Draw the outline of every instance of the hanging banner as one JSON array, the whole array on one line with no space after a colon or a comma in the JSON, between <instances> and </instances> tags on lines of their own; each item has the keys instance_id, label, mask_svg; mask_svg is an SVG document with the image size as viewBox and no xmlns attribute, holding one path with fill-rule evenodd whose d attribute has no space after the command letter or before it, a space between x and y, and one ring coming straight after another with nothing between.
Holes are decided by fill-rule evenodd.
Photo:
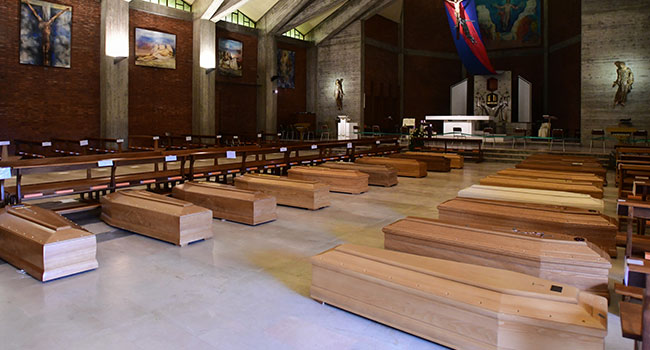
<instances>
[{"instance_id":1,"label":"hanging banner","mask_svg":"<svg viewBox=\"0 0 650 350\"><path fill-rule=\"evenodd\" d=\"M458 53L464 65L470 74L475 75L491 75L496 73L487 55L486 49L479 31L476 7L474 0L444 0L446 11L452 34Z\"/></svg>"}]
</instances>

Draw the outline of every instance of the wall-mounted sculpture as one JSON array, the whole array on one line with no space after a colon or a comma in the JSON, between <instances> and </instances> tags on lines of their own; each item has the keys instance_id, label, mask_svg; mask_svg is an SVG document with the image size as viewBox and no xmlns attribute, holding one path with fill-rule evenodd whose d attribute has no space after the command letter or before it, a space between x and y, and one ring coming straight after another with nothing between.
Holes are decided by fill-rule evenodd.
<instances>
[{"instance_id":1,"label":"wall-mounted sculpture","mask_svg":"<svg viewBox=\"0 0 650 350\"><path fill-rule=\"evenodd\" d=\"M345 79L336 79L335 85L336 87L335 97L337 108L339 111L343 110L343 97L345 94L343 88L343 80Z\"/></svg>"},{"instance_id":2,"label":"wall-mounted sculpture","mask_svg":"<svg viewBox=\"0 0 650 350\"><path fill-rule=\"evenodd\" d=\"M634 76L632 70L626 66L625 62L617 61L613 64L615 64L617 68L617 79L613 83L612 87L618 86L618 89L616 93L614 102L614 106L619 105L624 106L627 101L627 96L629 92L631 92L634 81Z\"/></svg>"}]
</instances>

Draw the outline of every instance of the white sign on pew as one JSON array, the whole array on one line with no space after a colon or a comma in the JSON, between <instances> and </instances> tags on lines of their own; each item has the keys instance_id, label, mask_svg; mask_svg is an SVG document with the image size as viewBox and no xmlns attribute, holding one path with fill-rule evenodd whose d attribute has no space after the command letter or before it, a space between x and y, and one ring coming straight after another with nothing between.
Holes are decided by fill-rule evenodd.
<instances>
[{"instance_id":1,"label":"white sign on pew","mask_svg":"<svg viewBox=\"0 0 650 350\"><path fill-rule=\"evenodd\" d=\"M81 140L80 142L80 146L88 146L89 142L88 140Z\"/></svg>"},{"instance_id":2,"label":"white sign on pew","mask_svg":"<svg viewBox=\"0 0 650 350\"><path fill-rule=\"evenodd\" d=\"M280 152L287 152L288 149L285 147L281 147L280 150Z\"/></svg>"},{"instance_id":3,"label":"white sign on pew","mask_svg":"<svg viewBox=\"0 0 650 350\"><path fill-rule=\"evenodd\" d=\"M382 142L378 140L374 143L376 143L378 145Z\"/></svg>"},{"instance_id":4,"label":"white sign on pew","mask_svg":"<svg viewBox=\"0 0 650 350\"><path fill-rule=\"evenodd\" d=\"M120 144L118 143L124 143L124 139L118 139L117 138L116 143Z\"/></svg>"},{"instance_id":5,"label":"white sign on pew","mask_svg":"<svg viewBox=\"0 0 650 350\"><path fill-rule=\"evenodd\" d=\"M350 149L353 147L352 143L347 143L347 148Z\"/></svg>"},{"instance_id":6,"label":"white sign on pew","mask_svg":"<svg viewBox=\"0 0 650 350\"><path fill-rule=\"evenodd\" d=\"M316 145L311 145L311 149L313 150L318 148L318 146Z\"/></svg>"},{"instance_id":7,"label":"white sign on pew","mask_svg":"<svg viewBox=\"0 0 650 350\"><path fill-rule=\"evenodd\" d=\"M216 137L217 139L221 139L222 137L222 135L217 135Z\"/></svg>"},{"instance_id":8,"label":"white sign on pew","mask_svg":"<svg viewBox=\"0 0 650 350\"><path fill-rule=\"evenodd\" d=\"M4 180L12 178L11 177L11 168L7 167L4 167L0 168L0 180Z\"/></svg>"},{"instance_id":9,"label":"white sign on pew","mask_svg":"<svg viewBox=\"0 0 650 350\"><path fill-rule=\"evenodd\" d=\"M48 147L52 146L52 143L50 142L42 142L42 147Z\"/></svg>"},{"instance_id":10,"label":"white sign on pew","mask_svg":"<svg viewBox=\"0 0 650 350\"><path fill-rule=\"evenodd\" d=\"M155 136L154 135L153 140L159 140L159 136Z\"/></svg>"},{"instance_id":11,"label":"white sign on pew","mask_svg":"<svg viewBox=\"0 0 650 350\"><path fill-rule=\"evenodd\" d=\"M102 160L98 162L98 167L108 167L113 166L113 161L111 160Z\"/></svg>"},{"instance_id":12,"label":"white sign on pew","mask_svg":"<svg viewBox=\"0 0 650 350\"><path fill-rule=\"evenodd\" d=\"M10 145L10 141L0 141L0 146L8 146Z\"/></svg>"},{"instance_id":13,"label":"white sign on pew","mask_svg":"<svg viewBox=\"0 0 650 350\"><path fill-rule=\"evenodd\" d=\"M192 136L186 136L185 140L189 142L190 141L192 141Z\"/></svg>"},{"instance_id":14,"label":"white sign on pew","mask_svg":"<svg viewBox=\"0 0 650 350\"><path fill-rule=\"evenodd\" d=\"M165 162L172 162L177 161L177 156L175 155L169 155L171 156L166 156L165 158Z\"/></svg>"},{"instance_id":15,"label":"white sign on pew","mask_svg":"<svg viewBox=\"0 0 650 350\"><path fill-rule=\"evenodd\" d=\"M236 151L227 151L226 153L227 159L236 159Z\"/></svg>"},{"instance_id":16,"label":"white sign on pew","mask_svg":"<svg viewBox=\"0 0 650 350\"><path fill-rule=\"evenodd\" d=\"M239 139L239 137L237 136L233 136L233 139Z\"/></svg>"},{"instance_id":17,"label":"white sign on pew","mask_svg":"<svg viewBox=\"0 0 650 350\"><path fill-rule=\"evenodd\" d=\"M262 138L262 134L260 132L258 135L257 133L257 138Z\"/></svg>"}]
</instances>

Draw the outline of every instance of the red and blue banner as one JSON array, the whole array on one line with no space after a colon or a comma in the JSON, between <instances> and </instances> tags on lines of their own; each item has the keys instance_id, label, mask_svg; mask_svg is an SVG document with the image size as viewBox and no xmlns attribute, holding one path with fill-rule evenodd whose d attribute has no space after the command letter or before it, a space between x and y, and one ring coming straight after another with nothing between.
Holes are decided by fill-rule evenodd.
<instances>
[{"instance_id":1,"label":"red and blue banner","mask_svg":"<svg viewBox=\"0 0 650 350\"><path fill-rule=\"evenodd\" d=\"M453 38L459 55L464 65L470 74L475 75L491 75L496 73L490 61L483 41L479 31L478 20L476 5L473 0L443 0L445 4L447 15Z\"/></svg>"}]
</instances>

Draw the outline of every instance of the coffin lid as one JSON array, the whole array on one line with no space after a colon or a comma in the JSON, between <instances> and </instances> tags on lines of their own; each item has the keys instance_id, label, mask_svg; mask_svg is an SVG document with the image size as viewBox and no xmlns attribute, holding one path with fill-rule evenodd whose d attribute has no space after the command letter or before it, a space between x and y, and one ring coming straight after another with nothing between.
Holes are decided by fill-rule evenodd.
<instances>
[{"instance_id":1,"label":"coffin lid","mask_svg":"<svg viewBox=\"0 0 650 350\"><path fill-rule=\"evenodd\" d=\"M229 194L238 195L242 197L246 197L248 199L264 197L271 197L261 192L236 188L232 185L228 185L210 182L200 181L192 181L176 186L173 190L186 191L192 191L207 195L210 191L225 192Z\"/></svg>"},{"instance_id":2,"label":"coffin lid","mask_svg":"<svg viewBox=\"0 0 650 350\"><path fill-rule=\"evenodd\" d=\"M94 235L60 215L52 211L35 206L25 205L16 205L18 206L7 207L0 212L0 229L11 232L25 237L30 240L43 244L53 243L73 239L85 237Z\"/></svg>"},{"instance_id":3,"label":"coffin lid","mask_svg":"<svg viewBox=\"0 0 650 350\"><path fill-rule=\"evenodd\" d=\"M303 166L299 167L293 167L288 171L295 173L301 173L307 175L324 176L338 178L349 177L347 178L369 177L369 175L364 173L357 170L347 169L326 168L318 167L308 167Z\"/></svg>"}]
</instances>

